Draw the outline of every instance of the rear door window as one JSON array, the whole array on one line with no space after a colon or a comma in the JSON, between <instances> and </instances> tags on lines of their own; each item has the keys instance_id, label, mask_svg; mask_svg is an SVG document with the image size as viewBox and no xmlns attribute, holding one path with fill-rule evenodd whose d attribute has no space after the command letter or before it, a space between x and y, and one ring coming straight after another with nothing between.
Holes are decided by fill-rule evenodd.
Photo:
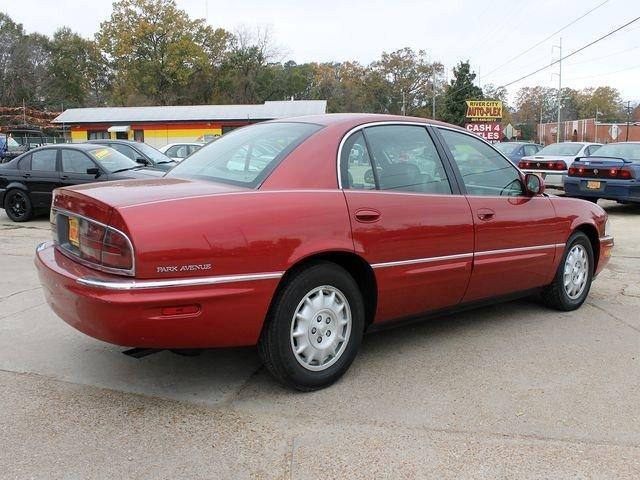
<instances>
[{"instance_id":1,"label":"rear door window","mask_svg":"<svg viewBox=\"0 0 640 480\"><path fill-rule=\"evenodd\" d=\"M31 162L31 170L35 171L48 172L55 172L57 169L56 163L57 155L57 149L45 149L43 150L34 151L31 155L32 159Z\"/></svg>"},{"instance_id":2,"label":"rear door window","mask_svg":"<svg viewBox=\"0 0 640 480\"><path fill-rule=\"evenodd\" d=\"M371 190L376 188L376 183L371 162L362 131L359 131L349 137L343 145L341 153L342 184L343 188L365 190Z\"/></svg>"},{"instance_id":3,"label":"rear door window","mask_svg":"<svg viewBox=\"0 0 640 480\"><path fill-rule=\"evenodd\" d=\"M383 190L438 194L450 194L452 190L442 162L436 149L435 145L425 127L410 125L386 125L366 127L364 132L373 162L375 166L379 188Z\"/></svg>"}]
</instances>

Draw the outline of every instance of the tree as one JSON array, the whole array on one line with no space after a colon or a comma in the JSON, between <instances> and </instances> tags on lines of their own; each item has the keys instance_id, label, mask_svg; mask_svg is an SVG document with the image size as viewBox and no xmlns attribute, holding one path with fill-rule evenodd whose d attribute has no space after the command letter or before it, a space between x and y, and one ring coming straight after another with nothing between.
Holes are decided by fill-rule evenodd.
<instances>
[{"instance_id":1,"label":"tree","mask_svg":"<svg viewBox=\"0 0 640 480\"><path fill-rule=\"evenodd\" d=\"M443 72L443 64L436 62L430 63L424 50L415 51L408 46L390 53L383 52L380 59L371 65L371 69L375 71L388 82L388 101L386 109L389 113L413 115L431 115L430 109L432 104L435 91L440 90L442 86L437 84L436 78L440 77Z\"/></svg>"},{"instance_id":2,"label":"tree","mask_svg":"<svg viewBox=\"0 0 640 480\"><path fill-rule=\"evenodd\" d=\"M578 112L579 118L590 118L595 117L596 110L598 111L599 120L606 121L615 121L623 118L627 115L622 107L622 100L617 89L607 86L594 88L586 88L579 92L578 97Z\"/></svg>"},{"instance_id":3,"label":"tree","mask_svg":"<svg viewBox=\"0 0 640 480\"><path fill-rule=\"evenodd\" d=\"M120 103L127 104L133 99L140 101L145 97L148 102L165 105L174 102L182 96L193 75L200 71L201 66L207 62L212 53L204 47L210 48L216 44L204 43L216 36L215 32L201 20L191 20L185 11L178 9L174 0L120 0L113 4L113 10L110 20L102 23L96 37L101 48L108 56L113 66L115 77L115 92Z\"/></svg>"},{"instance_id":4,"label":"tree","mask_svg":"<svg viewBox=\"0 0 640 480\"><path fill-rule=\"evenodd\" d=\"M469 60L465 62L460 62L453 70L454 77L450 82L445 91L444 96L444 106L443 119L450 123L462 126L465 122L466 110L466 100L483 99L483 90L474 84L476 74L471 71Z\"/></svg>"}]
</instances>

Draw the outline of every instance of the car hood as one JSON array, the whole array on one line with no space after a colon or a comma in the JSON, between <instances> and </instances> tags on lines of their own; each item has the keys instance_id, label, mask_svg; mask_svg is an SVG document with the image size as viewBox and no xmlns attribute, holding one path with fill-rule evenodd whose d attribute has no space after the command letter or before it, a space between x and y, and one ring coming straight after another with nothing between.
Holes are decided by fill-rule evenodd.
<instances>
[{"instance_id":1,"label":"car hood","mask_svg":"<svg viewBox=\"0 0 640 480\"><path fill-rule=\"evenodd\" d=\"M194 180L162 177L152 178L145 175L145 179L119 180L86 184L70 187L66 187L62 190L73 191L94 199L102 203L116 208L128 206L210 195L244 191L248 191L249 189L202 180Z\"/></svg>"},{"instance_id":2,"label":"car hood","mask_svg":"<svg viewBox=\"0 0 640 480\"><path fill-rule=\"evenodd\" d=\"M114 173L109 174L109 178L114 179L146 179L152 177L160 177L164 176L165 172L149 168L139 168L134 170L130 170Z\"/></svg>"}]
</instances>

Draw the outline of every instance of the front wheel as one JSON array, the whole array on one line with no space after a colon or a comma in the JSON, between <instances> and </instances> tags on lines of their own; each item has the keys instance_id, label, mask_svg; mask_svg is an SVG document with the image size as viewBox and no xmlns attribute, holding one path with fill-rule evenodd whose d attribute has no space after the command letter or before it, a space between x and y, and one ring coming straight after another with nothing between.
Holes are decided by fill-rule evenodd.
<instances>
[{"instance_id":1,"label":"front wheel","mask_svg":"<svg viewBox=\"0 0 640 480\"><path fill-rule=\"evenodd\" d=\"M553 308L564 311L571 311L580 307L584 302L589 292L593 276L594 266L594 259L593 250L589 238L582 232L578 232L572 234L568 241L561 261L552 283L543 290L542 297L544 303Z\"/></svg>"},{"instance_id":2,"label":"front wheel","mask_svg":"<svg viewBox=\"0 0 640 480\"><path fill-rule=\"evenodd\" d=\"M32 216L32 204L28 194L20 190L15 189L10 191L5 195L4 208L7 215L13 222L24 222L29 220Z\"/></svg>"},{"instance_id":3,"label":"front wheel","mask_svg":"<svg viewBox=\"0 0 640 480\"><path fill-rule=\"evenodd\" d=\"M269 371L281 382L298 390L311 391L330 385L344 374L356 356L364 330L364 305L358 286L351 276L340 266L327 262L318 262L294 273L286 280L276 297L259 343L259 351Z\"/></svg>"}]
</instances>

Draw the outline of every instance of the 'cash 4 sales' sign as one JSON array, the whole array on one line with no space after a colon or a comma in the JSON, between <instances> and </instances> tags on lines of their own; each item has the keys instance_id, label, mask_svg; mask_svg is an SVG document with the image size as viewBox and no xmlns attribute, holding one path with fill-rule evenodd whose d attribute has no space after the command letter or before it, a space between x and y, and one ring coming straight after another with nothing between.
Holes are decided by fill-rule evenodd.
<instances>
[{"instance_id":1,"label":"'cash 4 sales' sign","mask_svg":"<svg viewBox=\"0 0 640 480\"><path fill-rule=\"evenodd\" d=\"M492 142L500 141L502 138L501 124L497 122L486 122L482 123L478 122L472 123L465 123L465 129L481 137L487 141Z\"/></svg>"}]
</instances>

